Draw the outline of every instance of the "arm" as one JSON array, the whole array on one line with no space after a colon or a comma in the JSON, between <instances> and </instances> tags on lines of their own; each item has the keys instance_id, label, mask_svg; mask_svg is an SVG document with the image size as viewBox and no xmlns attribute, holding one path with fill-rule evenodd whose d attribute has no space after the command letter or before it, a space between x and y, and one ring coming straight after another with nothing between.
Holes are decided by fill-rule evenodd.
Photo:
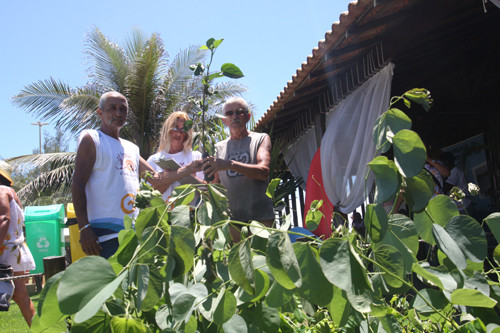
<instances>
[{"instance_id":1,"label":"arm","mask_svg":"<svg viewBox=\"0 0 500 333\"><path fill-rule=\"evenodd\" d=\"M227 160L214 157L210 157L205 160L203 167L209 167L206 171L212 176L216 176L218 171L231 170L239 173L249 178L257 180L266 181L269 175L269 168L271 156L271 144L270 137L266 135L258 149L256 159L258 164L248 164L232 160Z\"/></svg>"},{"instance_id":2,"label":"arm","mask_svg":"<svg viewBox=\"0 0 500 333\"><path fill-rule=\"evenodd\" d=\"M75 163L75 170L72 182L72 193L74 208L78 223L78 227L81 228L89 224L87 212L87 201L85 189L87 183L91 175L96 158L96 147L91 137L87 134L82 139L78 148ZM97 238L92 229L87 227L80 232L80 241L83 251L88 255L99 255L101 248L97 242Z\"/></svg>"},{"instance_id":3,"label":"arm","mask_svg":"<svg viewBox=\"0 0 500 333\"><path fill-rule=\"evenodd\" d=\"M6 236L10 222L10 202L11 200L8 191L4 188L0 188L0 248L3 244Z\"/></svg>"},{"instance_id":4,"label":"arm","mask_svg":"<svg viewBox=\"0 0 500 333\"><path fill-rule=\"evenodd\" d=\"M432 166L437 169L440 174L442 175L443 179L443 181L447 178L449 177L450 173L449 169L438 161L427 157L427 163L428 163Z\"/></svg>"},{"instance_id":5,"label":"arm","mask_svg":"<svg viewBox=\"0 0 500 333\"><path fill-rule=\"evenodd\" d=\"M180 180L185 177L195 173L201 170L202 160L195 160L190 163L186 165L175 170L166 170L159 173L155 173L154 177L148 179L151 185L157 190L163 193L175 182ZM199 182L204 183L204 181L199 179L195 177ZM147 163L146 161L143 162Z\"/></svg>"}]
</instances>

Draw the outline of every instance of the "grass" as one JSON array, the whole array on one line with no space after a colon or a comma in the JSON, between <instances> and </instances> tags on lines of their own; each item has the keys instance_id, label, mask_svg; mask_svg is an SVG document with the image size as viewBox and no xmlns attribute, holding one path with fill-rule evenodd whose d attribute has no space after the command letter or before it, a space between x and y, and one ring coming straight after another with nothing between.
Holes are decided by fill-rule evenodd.
<instances>
[{"instance_id":1,"label":"grass","mask_svg":"<svg viewBox=\"0 0 500 333\"><path fill-rule=\"evenodd\" d=\"M31 332L19 308L15 302L11 300L9 311L4 312L0 312L0 332L5 333L27 333ZM36 310L36 308L38 301L38 294L31 297L33 302Z\"/></svg>"}]
</instances>

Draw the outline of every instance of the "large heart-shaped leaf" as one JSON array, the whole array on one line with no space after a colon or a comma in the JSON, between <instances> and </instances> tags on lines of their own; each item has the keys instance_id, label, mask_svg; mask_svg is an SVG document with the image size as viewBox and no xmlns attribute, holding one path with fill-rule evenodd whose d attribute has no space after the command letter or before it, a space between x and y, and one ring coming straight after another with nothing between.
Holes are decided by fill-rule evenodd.
<instances>
[{"instance_id":1,"label":"large heart-shaped leaf","mask_svg":"<svg viewBox=\"0 0 500 333\"><path fill-rule=\"evenodd\" d=\"M375 196L375 202L380 204L386 202L391 198L398 192L400 184L400 177L396 167L394 161L390 160L384 156L376 156L368 165L374 174L376 179L376 184L377 184Z\"/></svg>"},{"instance_id":2,"label":"large heart-shaped leaf","mask_svg":"<svg viewBox=\"0 0 500 333\"><path fill-rule=\"evenodd\" d=\"M101 291L109 292L109 296L113 293L116 288L110 290L116 283L117 277L108 261L102 257L94 256L88 256L80 259L68 267L60 281L57 291L57 296L59 301L61 312L67 314L74 314L81 310L89 304L95 304L94 299L99 295ZM103 299L101 304L96 305L94 315L107 298L107 297ZM119 279L123 279L126 274L122 274Z\"/></svg>"},{"instance_id":3,"label":"large heart-shaped leaf","mask_svg":"<svg viewBox=\"0 0 500 333\"><path fill-rule=\"evenodd\" d=\"M498 211L487 216L484 220L487 224L494 236L498 243L500 243L500 214Z\"/></svg>"},{"instance_id":4,"label":"large heart-shaped leaf","mask_svg":"<svg viewBox=\"0 0 500 333\"><path fill-rule=\"evenodd\" d=\"M146 327L142 321L133 318L127 317L113 317L110 322L111 332L115 333L146 333L147 331Z\"/></svg>"},{"instance_id":5,"label":"large heart-shaped leaf","mask_svg":"<svg viewBox=\"0 0 500 333\"><path fill-rule=\"evenodd\" d=\"M394 135L393 140L395 163L400 173L407 178L413 177L419 174L425 164L426 156L426 151L423 143L418 134L410 130L404 129Z\"/></svg>"},{"instance_id":6,"label":"large heart-shaped leaf","mask_svg":"<svg viewBox=\"0 0 500 333\"><path fill-rule=\"evenodd\" d=\"M302 286L297 290L300 295L313 304L321 306L324 306L330 303L333 295L333 286L325 277L319 263L319 255L317 250L307 243L294 243L293 246L297 259L300 264L300 268L302 277Z\"/></svg>"},{"instance_id":7,"label":"large heart-shaped leaf","mask_svg":"<svg viewBox=\"0 0 500 333\"><path fill-rule=\"evenodd\" d=\"M231 63L226 63L221 66L221 70L224 76L231 78L236 79L243 77L245 77L244 76L241 70L235 65Z\"/></svg>"},{"instance_id":8,"label":"large heart-shaped leaf","mask_svg":"<svg viewBox=\"0 0 500 333\"><path fill-rule=\"evenodd\" d=\"M406 179L406 187L403 196L411 211L415 212L419 212L423 210L426 206L431 198L434 192L434 183L431 175L427 171L423 170L418 174L419 175Z\"/></svg>"},{"instance_id":9,"label":"large heart-shaped leaf","mask_svg":"<svg viewBox=\"0 0 500 333\"><path fill-rule=\"evenodd\" d=\"M395 108L391 108L380 116L378 118L375 123L373 131L373 138L376 149L383 153L388 151L390 147L390 143L392 142L392 137L402 129L411 129L411 119L404 113L400 110Z\"/></svg>"},{"instance_id":10,"label":"large heart-shaped leaf","mask_svg":"<svg viewBox=\"0 0 500 333\"><path fill-rule=\"evenodd\" d=\"M174 257L175 261L175 267L173 272L173 276L176 277L186 274L192 267L194 263L195 245L195 241L193 233L191 230L184 227L171 225L171 236L170 243L169 254Z\"/></svg>"},{"instance_id":11,"label":"large heart-shaped leaf","mask_svg":"<svg viewBox=\"0 0 500 333\"><path fill-rule=\"evenodd\" d=\"M228 321L235 315L236 311L236 299L231 291L226 290L220 294L222 296L218 299L218 303L214 311L213 320L215 323L220 325Z\"/></svg>"},{"instance_id":12,"label":"large heart-shaped leaf","mask_svg":"<svg viewBox=\"0 0 500 333\"><path fill-rule=\"evenodd\" d=\"M445 253L452 262L460 269L465 269L467 265L466 259L458 244L454 240L448 233L444 228L437 224L432 224L432 232L437 245L441 251Z\"/></svg>"},{"instance_id":13,"label":"large heart-shaped leaf","mask_svg":"<svg viewBox=\"0 0 500 333\"><path fill-rule=\"evenodd\" d=\"M485 295L478 290L470 289L458 289L453 291L451 295L451 301L453 304L460 305L475 307L493 308L497 303L495 300Z\"/></svg>"},{"instance_id":14,"label":"large heart-shaped leaf","mask_svg":"<svg viewBox=\"0 0 500 333\"><path fill-rule=\"evenodd\" d=\"M381 205L369 204L366 209L365 218L365 223L368 234L374 243L378 242L382 240L388 228L388 220L387 213Z\"/></svg>"},{"instance_id":15,"label":"large heart-shaped leaf","mask_svg":"<svg viewBox=\"0 0 500 333\"><path fill-rule=\"evenodd\" d=\"M371 312L370 306L373 302L372 286L366 274L366 269L357 255L346 240L335 238L330 238L322 244L320 251L320 264L326 278L333 284L346 292L346 294L353 308L361 312Z\"/></svg>"},{"instance_id":16,"label":"large heart-shaped leaf","mask_svg":"<svg viewBox=\"0 0 500 333\"><path fill-rule=\"evenodd\" d=\"M270 307L278 308L289 302L292 298L293 294L293 290L287 289L281 286L278 282L274 281L271 286L267 295L266 296L266 302Z\"/></svg>"},{"instance_id":17,"label":"large heart-shaped leaf","mask_svg":"<svg viewBox=\"0 0 500 333\"><path fill-rule=\"evenodd\" d=\"M301 286L302 280L299 265L290 240L286 232L275 232L269 237L267 247L266 262L276 281L287 289L293 289Z\"/></svg>"},{"instance_id":18,"label":"large heart-shaped leaf","mask_svg":"<svg viewBox=\"0 0 500 333\"><path fill-rule=\"evenodd\" d=\"M231 277L239 286L245 290L248 294L253 295L255 291L255 277L249 241L243 239L243 241L232 247L229 256L229 260L228 264Z\"/></svg>"},{"instance_id":19,"label":"large heart-shaped leaf","mask_svg":"<svg viewBox=\"0 0 500 333\"><path fill-rule=\"evenodd\" d=\"M403 285L403 281L405 277L405 272L404 261L403 256L399 250L393 246L388 244L383 244L374 248L374 252L375 260L388 271L393 275L387 273L383 274L383 278L387 284L394 288L399 288Z\"/></svg>"},{"instance_id":20,"label":"large heart-shaped leaf","mask_svg":"<svg viewBox=\"0 0 500 333\"><path fill-rule=\"evenodd\" d=\"M483 262L487 254L487 242L485 233L482 227L472 217L465 215L459 215L453 217L446 225L444 228L448 233L460 247L460 248L465 255L467 259L477 263Z\"/></svg>"}]
</instances>

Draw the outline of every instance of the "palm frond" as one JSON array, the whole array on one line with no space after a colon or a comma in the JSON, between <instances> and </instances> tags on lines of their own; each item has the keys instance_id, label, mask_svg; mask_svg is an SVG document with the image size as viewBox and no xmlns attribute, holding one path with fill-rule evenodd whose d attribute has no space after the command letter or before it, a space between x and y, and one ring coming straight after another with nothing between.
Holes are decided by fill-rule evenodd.
<instances>
[{"instance_id":1,"label":"palm frond","mask_svg":"<svg viewBox=\"0 0 500 333\"><path fill-rule=\"evenodd\" d=\"M179 90L179 87L185 86L187 81L193 80L193 71L189 67L194 64L198 63L204 59L206 54L204 50L200 50L199 46L193 45L178 53L170 64L168 74L168 79L169 89L174 91Z\"/></svg>"},{"instance_id":2,"label":"palm frond","mask_svg":"<svg viewBox=\"0 0 500 333\"><path fill-rule=\"evenodd\" d=\"M90 66L88 70L90 76L94 82L104 87L105 91L113 90L124 93L125 87L125 81L129 71L130 62L122 48L116 44L108 40L101 32L98 28L95 28L88 34L85 53L90 61Z\"/></svg>"},{"instance_id":3,"label":"palm frond","mask_svg":"<svg viewBox=\"0 0 500 333\"><path fill-rule=\"evenodd\" d=\"M31 113L38 117L40 117L44 120L57 119L61 113L61 103L72 94L72 89L65 83L64 83L51 78L47 80L42 80L28 85L18 94L12 97L13 103L17 106L24 109L29 113Z\"/></svg>"},{"instance_id":4,"label":"palm frond","mask_svg":"<svg viewBox=\"0 0 500 333\"><path fill-rule=\"evenodd\" d=\"M139 29L134 29L126 40L124 50L127 57L131 63L135 62L137 55L140 55L146 44L148 40L145 34Z\"/></svg>"},{"instance_id":5,"label":"palm frond","mask_svg":"<svg viewBox=\"0 0 500 333\"><path fill-rule=\"evenodd\" d=\"M66 166L75 164L76 153L72 152L59 152L57 153L36 154L30 155L25 155L11 158L6 160L17 171L23 172L30 169L35 168L40 168L48 165L50 169L55 169Z\"/></svg>"},{"instance_id":6,"label":"palm frond","mask_svg":"<svg viewBox=\"0 0 500 333\"><path fill-rule=\"evenodd\" d=\"M42 196L49 196L60 189L62 195L67 196L71 193L71 184L74 171L74 163L72 163L55 168L50 171L43 173L32 182L28 184L16 193L27 206L33 203Z\"/></svg>"}]
</instances>

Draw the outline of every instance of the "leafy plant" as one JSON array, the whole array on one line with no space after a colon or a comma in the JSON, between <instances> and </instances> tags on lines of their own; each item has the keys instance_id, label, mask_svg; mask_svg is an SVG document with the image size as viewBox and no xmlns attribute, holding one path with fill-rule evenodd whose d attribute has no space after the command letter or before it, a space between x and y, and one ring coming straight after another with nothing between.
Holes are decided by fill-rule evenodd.
<instances>
[{"instance_id":1,"label":"leafy plant","mask_svg":"<svg viewBox=\"0 0 500 333\"><path fill-rule=\"evenodd\" d=\"M395 100L402 99L408 105L415 102L430 106L430 94L424 90L413 90L391 101L391 108L379 118L374 129L374 139L379 150L394 149L394 161L376 156L369 166L376 176L376 201L368 206L366 215L367 239L343 227L325 241L304 237L308 241L291 243L286 222L278 229L270 229L254 221L249 223L229 220L224 188L218 185L184 185L173 190L173 203L166 204L154 195L145 195L147 207L141 210L132 229L131 220L119 235L120 249L108 260L92 256L81 259L50 279L42 292L33 326L35 332L50 331L54 326L76 332L327 332L334 330L342 332L391 332L438 331L479 332L499 330L500 285L489 277L498 276L499 246L495 250L493 263L487 257L487 243L482 226L469 216L459 214L451 198L444 196L431 197L431 186L422 170L425 151L417 134L411 131L405 114L394 110ZM402 194L411 208L410 217L385 212L381 203L397 199ZM494 213L484 220L497 240L500 240L500 213ZM235 244L230 240L229 224L243 225L243 239ZM420 246L436 252L437 264L418 256ZM188 206L197 194L203 199L194 207ZM493 268L485 273L483 266L486 259Z\"/></svg>"}]
</instances>

